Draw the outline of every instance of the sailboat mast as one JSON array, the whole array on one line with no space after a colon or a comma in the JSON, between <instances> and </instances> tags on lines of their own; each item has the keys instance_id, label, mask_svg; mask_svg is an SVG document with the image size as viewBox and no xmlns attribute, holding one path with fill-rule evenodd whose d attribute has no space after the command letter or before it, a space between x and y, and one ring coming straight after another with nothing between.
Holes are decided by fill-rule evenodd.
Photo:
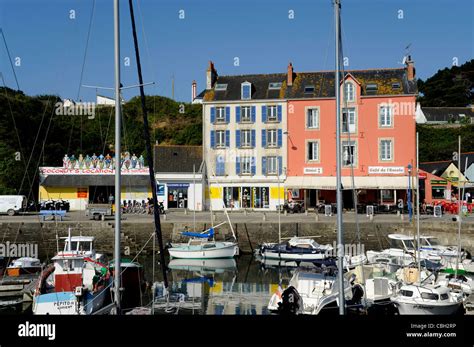
<instances>
[{"instance_id":1,"label":"sailboat mast","mask_svg":"<svg viewBox=\"0 0 474 347\"><path fill-rule=\"evenodd\" d=\"M342 193L341 170L341 145L340 122L340 74L339 76L340 54L340 0L334 0L335 30L335 85L336 107L336 177L337 175L336 184L337 222L337 262L339 286L339 314L344 316L345 312L344 279L343 270L344 249L343 242L343 228L342 224L343 220L342 215Z\"/></svg>"},{"instance_id":2,"label":"sailboat mast","mask_svg":"<svg viewBox=\"0 0 474 347\"><path fill-rule=\"evenodd\" d=\"M416 171L415 169L416 177L416 198L417 210L416 208L417 216L417 245L418 275L418 281L421 285L421 271L420 246L421 248L420 239L420 211L419 188L419 134L420 133L416 132Z\"/></svg>"},{"instance_id":3,"label":"sailboat mast","mask_svg":"<svg viewBox=\"0 0 474 347\"><path fill-rule=\"evenodd\" d=\"M114 53L115 75L115 158L115 205L115 244L114 248L115 256L115 272L114 281L115 295L114 295L117 314L120 314L120 288L121 284L120 277L120 246L121 224L121 164L120 160L121 150L121 111L120 88L120 42L119 9L119 0L114 0Z\"/></svg>"},{"instance_id":4,"label":"sailboat mast","mask_svg":"<svg viewBox=\"0 0 474 347\"><path fill-rule=\"evenodd\" d=\"M462 195L460 182L461 180L461 135L459 135L458 138L458 254L456 262L455 273L455 278L457 278L458 274L461 250L461 222L462 212L461 214L462 206L462 200L463 196Z\"/></svg>"}]
</instances>

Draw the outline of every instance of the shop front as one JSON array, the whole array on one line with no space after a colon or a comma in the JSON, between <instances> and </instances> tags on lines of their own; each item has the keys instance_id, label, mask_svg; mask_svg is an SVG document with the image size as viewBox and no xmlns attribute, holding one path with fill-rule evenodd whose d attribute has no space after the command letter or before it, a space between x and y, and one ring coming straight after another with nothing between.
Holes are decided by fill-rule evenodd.
<instances>
[{"instance_id":1,"label":"shop front","mask_svg":"<svg viewBox=\"0 0 474 347\"><path fill-rule=\"evenodd\" d=\"M228 184L221 186L211 184L209 190L211 198L213 210L222 210L225 205L226 208L238 210L240 209L265 210L276 210L277 206L284 203L284 188L282 183L279 188L279 185L266 183L256 184ZM280 189L280 197L278 193Z\"/></svg>"}]
</instances>

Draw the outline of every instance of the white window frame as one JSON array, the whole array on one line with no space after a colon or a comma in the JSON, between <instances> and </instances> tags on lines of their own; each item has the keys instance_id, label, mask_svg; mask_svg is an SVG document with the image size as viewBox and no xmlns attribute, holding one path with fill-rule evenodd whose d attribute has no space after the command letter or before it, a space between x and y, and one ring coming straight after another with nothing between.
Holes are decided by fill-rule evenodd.
<instances>
[{"instance_id":1,"label":"white window frame","mask_svg":"<svg viewBox=\"0 0 474 347\"><path fill-rule=\"evenodd\" d=\"M220 106L215 108L215 122L218 123L225 123L226 121L226 108L224 107L220 107Z\"/></svg>"},{"instance_id":2,"label":"white window frame","mask_svg":"<svg viewBox=\"0 0 474 347\"><path fill-rule=\"evenodd\" d=\"M344 140L346 141L342 141L341 147L341 151L342 159L341 157L343 167L349 167L353 166L354 168L357 167L358 161L358 150L357 141L351 140L352 141ZM345 163L345 157L346 153L348 154L345 149L345 148L349 146L353 146L354 148L352 156L353 156L352 160L353 164L351 165L350 163L348 164Z\"/></svg>"},{"instance_id":3,"label":"white window frame","mask_svg":"<svg viewBox=\"0 0 474 347\"><path fill-rule=\"evenodd\" d=\"M240 146L243 147L251 147L252 145L252 131L247 129L243 129L245 130L241 130L240 135ZM248 141L245 141L246 140Z\"/></svg>"},{"instance_id":4,"label":"white window frame","mask_svg":"<svg viewBox=\"0 0 474 347\"><path fill-rule=\"evenodd\" d=\"M393 107L389 105L381 105L379 108L379 127L382 128L392 128L393 126Z\"/></svg>"},{"instance_id":5,"label":"white window frame","mask_svg":"<svg viewBox=\"0 0 474 347\"><path fill-rule=\"evenodd\" d=\"M277 105L270 105L268 106L267 107L267 122L277 122L278 120L278 109Z\"/></svg>"},{"instance_id":6,"label":"white window frame","mask_svg":"<svg viewBox=\"0 0 474 347\"><path fill-rule=\"evenodd\" d=\"M342 133L356 133L357 131L357 112L355 108L351 107L347 108L343 108L341 113L342 119L341 121L342 125ZM344 113L347 113L348 117L347 116L348 131L345 131L344 126ZM351 124L351 114L353 114L353 121Z\"/></svg>"},{"instance_id":7,"label":"white window frame","mask_svg":"<svg viewBox=\"0 0 474 347\"><path fill-rule=\"evenodd\" d=\"M250 175L252 171L252 157L244 156L245 157L241 157L241 161L240 162L241 168L240 173L243 175Z\"/></svg>"},{"instance_id":8,"label":"white window frame","mask_svg":"<svg viewBox=\"0 0 474 347\"><path fill-rule=\"evenodd\" d=\"M382 162L393 162L394 158L394 142L392 138L381 138L383 139L379 139L379 160ZM390 152L386 153L386 149L383 144L385 141L385 143L389 142L389 151ZM388 155L390 156L384 158L385 154L390 154Z\"/></svg>"},{"instance_id":9,"label":"white window frame","mask_svg":"<svg viewBox=\"0 0 474 347\"><path fill-rule=\"evenodd\" d=\"M344 93L345 97L347 102L354 102L355 100L356 89L354 83L350 82L345 82L344 87L345 88Z\"/></svg>"},{"instance_id":10,"label":"white window frame","mask_svg":"<svg viewBox=\"0 0 474 347\"><path fill-rule=\"evenodd\" d=\"M274 148L278 147L278 130L274 129L267 129L266 132L266 146L269 147ZM272 137L274 140L274 142L269 141ZM272 136L270 136L270 134L275 134Z\"/></svg>"},{"instance_id":11,"label":"white window frame","mask_svg":"<svg viewBox=\"0 0 474 347\"><path fill-rule=\"evenodd\" d=\"M278 157L276 156L267 156L266 167L266 174L269 175L274 175L278 174Z\"/></svg>"},{"instance_id":12,"label":"white window frame","mask_svg":"<svg viewBox=\"0 0 474 347\"><path fill-rule=\"evenodd\" d=\"M243 122L250 122L252 121L251 114L252 109L251 106L241 106L241 116L240 121Z\"/></svg>"},{"instance_id":13,"label":"white window frame","mask_svg":"<svg viewBox=\"0 0 474 347\"><path fill-rule=\"evenodd\" d=\"M310 163L320 162L320 141L318 140L308 140L306 143L306 161ZM310 158L310 146L312 146L313 158ZM314 154L316 154L316 157L314 157ZM316 146L316 152L315 149L315 144Z\"/></svg>"},{"instance_id":14,"label":"white window frame","mask_svg":"<svg viewBox=\"0 0 474 347\"><path fill-rule=\"evenodd\" d=\"M215 144L216 148L225 148L226 146L226 134L225 130L216 130Z\"/></svg>"},{"instance_id":15,"label":"white window frame","mask_svg":"<svg viewBox=\"0 0 474 347\"><path fill-rule=\"evenodd\" d=\"M321 128L320 127L320 111L319 107L309 107L307 108L306 109L306 128L309 129L313 130ZM311 117L313 120L313 124L311 125L310 126L310 121ZM316 124L315 126L314 124L315 122Z\"/></svg>"}]
</instances>

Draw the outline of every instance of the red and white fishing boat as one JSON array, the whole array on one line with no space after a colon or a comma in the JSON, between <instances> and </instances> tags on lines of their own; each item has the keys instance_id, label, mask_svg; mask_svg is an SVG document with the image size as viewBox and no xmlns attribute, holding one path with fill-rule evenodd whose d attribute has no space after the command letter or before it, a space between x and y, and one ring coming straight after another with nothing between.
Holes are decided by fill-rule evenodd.
<instances>
[{"instance_id":1,"label":"red and white fishing boat","mask_svg":"<svg viewBox=\"0 0 474 347\"><path fill-rule=\"evenodd\" d=\"M70 236L65 239L65 246L63 251L58 252L56 256L52 258L53 263L42 272L33 299L33 314L59 314L64 315L91 314L102 307L107 296L111 277L109 270L101 261L102 256L96 253L93 247L94 238L81 236L72 237Z\"/></svg>"}]
</instances>

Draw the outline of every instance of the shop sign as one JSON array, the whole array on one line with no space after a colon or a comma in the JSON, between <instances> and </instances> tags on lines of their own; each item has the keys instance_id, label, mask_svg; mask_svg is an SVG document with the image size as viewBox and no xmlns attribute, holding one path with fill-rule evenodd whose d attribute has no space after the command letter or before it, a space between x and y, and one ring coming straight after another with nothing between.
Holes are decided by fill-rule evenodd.
<instances>
[{"instance_id":1,"label":"shop sign","mask_svg":"<svg viewBox=\"0 0 474 347\"><path fill-rule=\"evenodd\" d=\"M77 198L87 198L88 196L88 189L86 188L77 188Z\"/></svg>"},{"instance_id":2,"label":"shop sign","mask_svg":"<svg viewBox=\"0 0 474 347\"><path fill-rule=\"evenodd\" d=\"M323 168L319 167L305 167L304 170L304 174L322 174L323 172Z\"/></svg>"},{"instance_id":3,"label":"shop sign","mask_svg":"<svg viewBox=\"0 0 474 347\"><path fill-rule=\"evenodd\" d=\"M447 181L445 180L432 180L430 181L432 185L447 185Z\"/></svg>"},{"instance_id":4,"label":"shop sign","mask_svg":"<svg viewBox=\"0 0 474 347\"><path fill-rule=\"evenodd\" d=\"M402 165L402 167L397 167L379 166L369 166L368 169L368 173L371 174L403 174L405 173L405 169Z\"/></svg>"}]
</instances>

